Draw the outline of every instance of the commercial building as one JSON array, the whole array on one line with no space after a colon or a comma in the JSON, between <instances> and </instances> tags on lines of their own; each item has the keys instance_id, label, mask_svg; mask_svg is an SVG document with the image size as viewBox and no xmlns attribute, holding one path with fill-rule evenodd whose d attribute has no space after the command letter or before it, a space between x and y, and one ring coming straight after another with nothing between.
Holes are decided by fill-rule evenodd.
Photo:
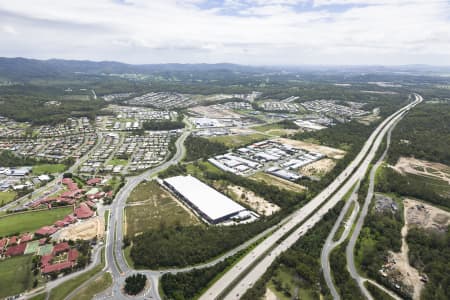
<instances>
[{"instance_id":1,"label":"commercial building","mask_svg":"<svg viewBox=\"0 0 450 300\"><path fill-rule=\"evenodd\" d=\"M168 189L176 195L197 213L208 222L214 224L220 223L232 219L245 219L248 215L244 213L247 209L224 195L192 176L176 176L170 178L164 179L163 183Z\"/></svg>"}]
</instances>

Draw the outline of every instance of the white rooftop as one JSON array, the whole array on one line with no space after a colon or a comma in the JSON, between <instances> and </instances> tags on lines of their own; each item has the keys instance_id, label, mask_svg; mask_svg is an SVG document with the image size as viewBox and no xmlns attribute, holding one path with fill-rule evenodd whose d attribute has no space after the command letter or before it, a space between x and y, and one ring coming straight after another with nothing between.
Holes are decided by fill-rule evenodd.
<instances>
[{"instance_id":1,"label":"white rooftop","mask_svg":"<svg viewBox=\"0 0 450 300\"><path fill-rule=\"evenodd\" d=\"M245 208L219 192L192 176L176 176L163 180L168 184L172 186L179 193L200 210L204 214L212 220L216 220L226 216L232 214L245 210Z\"/></svg>"}]
</instances>

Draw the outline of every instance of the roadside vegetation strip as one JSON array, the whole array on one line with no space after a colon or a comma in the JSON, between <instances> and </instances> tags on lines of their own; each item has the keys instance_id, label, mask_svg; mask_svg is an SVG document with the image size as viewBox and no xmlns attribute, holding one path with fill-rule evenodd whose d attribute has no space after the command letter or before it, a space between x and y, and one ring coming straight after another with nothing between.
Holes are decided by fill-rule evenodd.
<instances>
[{"instance_id":1,"label":"roadside vegetation strip","mask_svg":"<svg viewBox=\"0 0 450 300\"><path fill-rule=\"evenodd\" d=\"M110 273L106 272L102 272L97 275L96 278L91 278L88 284L73 295L70 299L83 300L90 300L96 295L102 292L108 288L112 285L112 277Z\"/></svg>"},{"instance_id":2,"label":"roadside vegetation strip","mask_svg":"<svg viewBox=\"0 0 450 300\"><path fill-rule=\"evenodd\" d=\"M226 272L237 264L241 258L254 249L254 247L263 241L267 237L265 236L231 256L224 258L215 264L204 268L201 267L186 271L174 274L168 273L164 275L159 282L159 291L162 298L170 298L168 299L176 298L175 295L179 296L183 296L184 299L197 299Z\"/></svg>"},{"instance_id":3,"label":"roadside vegetation strip","mask_svg":"<svg viewBox=\"0 0 450 300\"><path fill-rule=\"evenodd\" d=\"M333 238L333 242L339 241L339 240L342 236L345 230L345 226L349 226L354 224L346 224L352 214L354 209L355 209L356 202L354 201L352 201L348 210L347 211L342 223L340 225L336 233Z\"/></svg>"},{"instance_id":4,"label":"roadside vegetation strip","mask_svg":"<svg viewBox=\"0 0 450 300\"><path fill-rule=\"evenodd\" d=\"M3 236L13 235L14 234L28 232L33 232L43 226L52 225L56 221L61 219L72 212L73 209L71 205L70 207L66 207L54 208L50 210L46 209L37 211L30 211L19 213L11 214L7 214L0 217L0 237Z\"/></svg>"},{"instance_id":5,"label":"roadside vegetation strip","mask_svg":"<svg viewBox=\"0 0 450 300\"><path fill-rule=\"evenodd\" d=\"M67 297L77 288L93 277L98 273L101 272L105 265L105 247L101 251L101 262L96 266L92 269L75 277L75 278L68 280L54 288L49 291L48 300L63 300Z\"/></svg>"}]
</instances>

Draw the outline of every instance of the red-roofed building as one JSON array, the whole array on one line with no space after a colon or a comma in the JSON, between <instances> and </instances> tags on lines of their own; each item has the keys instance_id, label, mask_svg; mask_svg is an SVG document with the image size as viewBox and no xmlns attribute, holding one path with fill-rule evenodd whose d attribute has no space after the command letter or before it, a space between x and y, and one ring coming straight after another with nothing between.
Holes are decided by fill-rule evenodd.
<instances>
[{"instance_id":1,"label":"red-roofed building","mask_svg":"<svg viewBox=\"0 0 450 300\"><path fill-rule=\"evenodd\" d=\"M29 233L25 234L23 234L20 238L20 243L22 243L30 241L33 239L33 234Z\"/></svg>"},{"instance_id":2,"label":"red-roofed building","mask_svg":"<svg viewBox=\"0 0 450 300\"><path fill-rule=\"evenodd\" d=\"M106 193L106 197L111 198L113 197L113 191L109 191Z\"/></svg>"},{"instance_id":3,"label":"red-roofed building","mask_svg":"<svg viewBox=\"0 0 450 300\"><path fill-rule=\"evenodd\" d=\"M76 249L70 249L68 253L68 261L74 262L78 259L79 253Z\"/></svg>"},{"instance_id":4,"label":"red-roofed building","mask_svg":"<svg viewBox=\"0 0 450 300\"><path fill-rule=\"evenodd\" d=\"M66 242L63 242L56 244L53 249L53 251L52 251L54 255L58 254L62 252L68 251L70 248L69 244Z\"/></svg>"},{"instance_id":5,"label":"red-roofed building","mask_svg":"<svg viewBox=\"0 0 450 300\"><path fill-rule=\"evenodd\" d=\"M78 185L70 178L63 178L61 182L67 186L69 190L74 190L78 189Z\"/></svg>"},{"instance_id":6,"label":"red-roofed building","mask_svg":"<svg viewBox=\"0 0 450 300\"><path fill-rule=\"evenodd\" d=\"M9 245L13 245L17 244L18 240L17 236L13 236L9 238L9 242L8 243Z\"/></svg>"},{"instance_id":7,"label":"red-roofed building","mask_svg":"<svg viewBox=\"0 0 450 300\"><path fill-rule=\"evenodd\" d=\"M82 195L83 190L78 188L73 190L67 191L65 192L60 195L61 198L74 198L78 196Z\"/></svg>"},{"instance_id":8,"label":"red-roofed building","mask_svg":"<svg viewBox=\"0 0 450 300\"><path fill-rule=\"evenodd\" d=\"M94 186L100 183L101 183L102 179L100 178L91 178L93 179L89 179L86 183L88 184L86 185Z\"/></svg>"},{"instance_id":9,"label":"red-roofed building","mask_svg":"<svg viewBox=\"0 0 450 300\"><path fill-rule=\"evenodd\" d=\"M48 255L44 255L41 257L41 261L42 267L44 267L50 264L51 260L53 259L53 255L51 254L46 254Z\"/></svg>"},{"instance_id":10,"label":"red-roofed building","mask_svg":"<svg viewBox=\"0 0 450 300\"><path fill-rule=\"evenodd\" d=\"M97 205L93 202L89 200L85 202L90 208L95 208L96 206Z\"/></svg>"},{"instance_id":11,"label":"red-roofed building","mask_svg":"<svg viewBox=\"0 0 450 300\"><path fill-rule=\"evenodd\" d=\"M64 261L66 262L63 262L55 264L47 265L43 267L42 272L44 274L46 274L54 272L59 272L73 267L73 262L68 261Z\"/></svg>"},{"instance_id":12,"label":"red-roofed building","mask_svg":"<svg viewBox=\"0 0 450 300\"><path fill-rule=\"evenodd\" d=\"M74 213L76 217L80 219L84 219L92 217L94 215L94 211L91 210L87 204L83 203L81 203L79 207L75 209L75 211Z\"/></svg>"},{"instance_id":13,"label":"red-roofed building","mask_svg":"<svg viewBox=\"0 0 450 300\"><path fill-rule=\"evenodd\" d=\"M61 228L67 226L67 222L66 224L63 220L59 220L55 222L54 225L55 226L59 228Z\"/></svg>"},{"instance_id":14,"label":"red-roofed building","mask_svg":"<svg viewBox=\"0 0 450 300\"><path fill-rule=\"evenodd\" d=\"M0 251L4 248L6 247L8 240L5 238L4 238L0 240Z\"/></svg>"},{"instance_id":15,"label":"red-roofed building","mask_svg":"<svg viewBox=\"0 0 450 300\"><path fill-rule=\"evenodd\" d=\"M41 246L45 244L46 244L47 238L42 238L40 239L39 240L39 245Z\"/></svg>"},{"instance_id":16,"label":"red-roofed building","mask_svg":"<svg viewBox=\"0 0 450 300\"><path fill-rule=\"evenodd\" d=\"M44 236L48 236L58 231L58 228L51 226L45 226L34 232L38 235Z\"/></svg>"},{"instance_id":17,"label":"red-roofed building","mask_svg":"<svg viewBox=\"0 0 450 300\"><path fill-rule=\"evenodd\" d=\"M63 220L64 222L69 223L74 223L76 222L76 218L73 215L69 214L71 215L67 215Z\"/></svg>"},{"instance_id":18,"label":"red-roofed building","mask_svg":"<svg viewBox=\"0 0 450 300\"><path fill-rule=\"evenodd\" d=\"M23 255L25 251L27 244L28 243L21 243L21 244L14 246L8 247L5 253L5 256L9 257L10 256L14 256Z\"/></svg>"}]
</instances>

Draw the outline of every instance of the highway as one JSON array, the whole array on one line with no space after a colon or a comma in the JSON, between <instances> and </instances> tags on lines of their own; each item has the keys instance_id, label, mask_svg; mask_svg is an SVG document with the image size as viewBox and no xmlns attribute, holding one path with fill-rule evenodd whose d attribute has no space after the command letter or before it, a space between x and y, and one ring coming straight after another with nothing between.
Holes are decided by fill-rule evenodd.
<instances>
[{"instance_id":1,"label":"highway","mask_svg":"<svg viewBox=\"0 0 450 300\"><path fill-rule=\"evenodd\" d=\"M386 148L382 155L376 163L372 168L369 177L369 185L367 194L360 214L356 224L352 233L349 240L346 250L347 266L349 271L352 278L356 280L360 289L364 296L368 299L373 299L371 295L364 285L364 283L367 279L364 278L359 275L356 269L354 258L354 248L355 246L366 217L370 203L373 197L374 192L375 178L376 172L379 167L384 160L390 145L391 139L391 133L396 124L403 116L403 113L400 118L390 127L387 137L387 141ZM416 101L422 102L423 98L419 95L415 93Z\"/></svg>"},{"instance_id":2,"label":"highway","mask_svg":"<svg viewBox=\"0 0 450 300\"><path fill-rule=\"evenodd\" d=\"M237 299L261 277L276 257L294 244L300 236L304 235L306 231L319 221L323 215L337 203L351 188L356 183L363 177L379 146L388 128L407 111L421 101L420 96L416 96L416 100L396 112L384 120L374 131L364 145L356 157L336 179L327 187L307 204L293 213L284 225L251 251L248 255L244 256L234 267L227 272L206 291L200 298L203 300L222 298L229 287L234 284L234 288L225 297L225 299ZM283 241L279 243L280 238L293 229L295 230ZM319 207L321 208L315 213L311 217L307 218ZM299 228L295 227L304 222ZM243 278L240 277L245 274ZM342 188L339 187L343 184Z\"/></svg>"}]
</instances>

